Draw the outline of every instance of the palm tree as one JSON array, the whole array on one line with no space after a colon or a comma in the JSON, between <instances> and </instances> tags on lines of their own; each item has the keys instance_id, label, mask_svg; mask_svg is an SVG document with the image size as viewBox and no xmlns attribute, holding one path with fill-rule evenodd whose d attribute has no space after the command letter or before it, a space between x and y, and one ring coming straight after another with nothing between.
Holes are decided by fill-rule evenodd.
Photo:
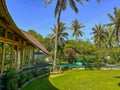
<instances>
[{"instance_id":1,"label":"palm tree","mask_svg":"<svg viewBox=\"0 0 120 90\"><path fill-rule=\"evenodd\" d=\"M65 42L65 39L68 39L68 33L64 31L68 28L65 26L65 23L60 22L60 26L59 24L60 28L58 32L58 43L62 43L64 46ZM53 39L55 39L56 29L57 31L57 26L55 25L53 29L52 27L52 29L54 33L55 34L50 34L54 36Z\"/></svg>"},{"instance_id":2,"label":"palm tree","mask_svg":"<svg viewBox=\"0 0 120 90\"><path fill-rule=\"evenodd\" d=\"M95 40L94 41L97 47L99 48L103 46L104 46L105 36L105 32L104 28L100 23L99 25L95 25L95 27L91 29L94 31L90 34L94 34L93 38L91 38Z\"/></svg>"},{"instance_id":3,"label":"palm tree","mask_svg":"<svg viewBox=\"0 0 120 90\"><path fill-rule=\"evenodd\" d=\"M114 16L113 16L110 14L109 13L107 14L110 19L111 19L112 23L106 24L109 26L114 26L114 29L110 38L111 40L115 33L116 39L118 41L118 45L120 41L120 9L117 9L115 6L114 11Z\"/></svg>"},{"instance_id":4,"label":"palm tree","mask_svg":"<svg viewBox=\"0 0 120 90\"><path fill-rule=\"evenodd\" d=\"M59 56L59 59L62 59L64 57L64 52L63 52L63 49L66 42L66 41L65 39L68 39L68 33L64 31L68 28L65 26L65 23L62 23L61 21L59 26L60 26L60 28L58 32L58 46L57 49L58 49L58 56ZM54 33L49 35L52 36L53 41L55 41L55 39L56 38L55 35L56 35L57 26L56 25L54 25L54 28L51 29L53 30ZM60 61L60 60L59 60ZM56 63L57 63L57 62ZM59 63L60 63L60 62Z\"/></svg>"},{"instance_id":5,"label":"palm tree","mask_svg":"<svg viewBox=\"0 0 120 90\"><path fill-rule=\"evenodd\" d=\"M54 57L53 70L54 72L56 65L57 52L58 42L58 32L60 28L59 24L60 26L60 20L62 11L65 11L67 6L68 1L70 5L70 7L76 12L74 13L78 13L78 8L76 6L76 2L80 2L78 3L83 4L82 1L83 0L57 0L55 9L54 13L56 18L57 15L57 25L58 25L56 30L56 34L55 47ZM46 0L46 3L48 4L53 0Z\"/></svg>"},{"instance_id":6,"label":"palm tree","mask_svg":"<svg viewBox=\"0 0 120 90\"><path fill-rule=\"evenodd\" d=\"M79 11L77 7L76 8L76 3L81 3L79 4L83 5L82 0L57 0L55 9L54 14L56 19L56 15L57 17L57 23L58 27L57 25L56 35L55 46L54 61L53 66L53 72L55 69L56 64L57 52L58 41L58 37L59 25L62 11L65 11L67 6L67 3L69 3L71 8L76 12L74 13L78 13ZM45 0L46 4L48 4L53 0ZM101 0L97 0L98 2ZM90 0L85 0L88 1Z\"/></svg>"},{"instance_id":7,"label":"palm tree","mask_svg":"<svg viewBox=\"0 0 120 90\"><path fill-rule=\"evenodd\" d=\"M84 27L86 27L81 23L79 23L79 21L75 19L76 20L72 21L72 25L70 29L73 30L74 30L72 36L76 36L76 40L78 40L78 37L83 35L84 34L80 29Z\"/></svg>"},{"instance_id":8,"label":"palm tree","mask_svg":"<svg viewBox=\"0 0 120 90\"><path fill-rule=\"evenodd\" d=\"M113 32L113 30L114 30L112 26L110 28L109 26L105 32L105 42L104 43L106 44L106 48L109 48L115 46L117 42L116 43L115 37L110 38L112 37L111 36Z\"/></svg>"}]
</instances>

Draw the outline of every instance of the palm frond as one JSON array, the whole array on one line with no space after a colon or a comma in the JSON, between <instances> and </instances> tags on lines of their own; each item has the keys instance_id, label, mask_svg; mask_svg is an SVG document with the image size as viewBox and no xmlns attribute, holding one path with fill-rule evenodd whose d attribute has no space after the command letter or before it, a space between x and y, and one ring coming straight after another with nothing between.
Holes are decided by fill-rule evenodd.
<instances>
[{"instance_id":1,"label":"palm frond","mask_svg":"<svg viewBox=\"0 0 120 90\"><path fill-rule=\"evenodd\" d=\"M55 40L55 34L49 34L48 37L49 38L53 41Z\"/></svg>"},{"instance_id":2,"label":"palm frond","mask_svg":"<svg viewBox=\"0 0 120 90\"><path fill-rule=\"evenodd\" d=\"M67 5L67 0L63 0L62 5L62 10L64 11L66 9Z\"/></svg>"},{"instance_id":3,"label":"palm frond","mask_svg":"<svg viewBox=\"0 0 120 90\"><path fill-rule=\"evenodd\" d=\"M107 27L114 25L114 23L110 23L108 24L104 24L104 26L109 26Z\"/></svg>"},{"instance_id":4,"label":"palm frond","mask_svg":"<svg viewBox=\"0 0 120 90\"><path fill-rule=\"evenodd\" d=\"M75 0L69 0L70 7L76 12L74 13L78 13L79 12L77 7L76 6L75 2L73 1Z\"/></svg>"},{"instance_id":5,"label":"palm frond","mask_svg":"<svg viewBox=\"0 0 120 90\"><path fill-rule=\"evenodd\" d=\"M78 2L82 5L84 5L82 1L83 0L75 0Z\"/></svg>"},{"instance_id":6,"label":"palm frond","mask_svg":"<svg viewBox=\"0 0 120 90\"><path fill-rule=\"evenodd\" d=\"M117 15L117 9L118 8L114 7L114 15Z\"/></svg>"},{"instance_id":7,"label":"palm frond","mask_svg":"<svg viewBox=\"0 0 120 90\"><path fill-rule=\"evenodd\" d=\"M56 6L54 12L54 16L56 17L59 11L60 5L60 1L62 0L57 0Z\"/></svg>"},{"instance_id":8,"label":"palm frond","mask_svg":"<svg viewBox=\"0 0 120 90\"><path fill-rule=\"evenodd\" d=\"M114 17L108 13L109 14L107 14L109 18L110 18L113 23L114 21Z\"/></svg>"}]
</instances>

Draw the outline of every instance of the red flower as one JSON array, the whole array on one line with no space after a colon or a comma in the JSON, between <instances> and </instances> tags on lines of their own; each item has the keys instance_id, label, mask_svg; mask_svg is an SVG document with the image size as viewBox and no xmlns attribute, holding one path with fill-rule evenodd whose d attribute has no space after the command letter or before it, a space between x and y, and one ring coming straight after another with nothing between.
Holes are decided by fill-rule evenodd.
<instances>
[{"instance_id":1,"label":"red flower","mask_svg":"<svg viewBox=\"0 0 120 90\"><path fill-rule=\"evenodd\" d=\"M71 54L75 54L76 53L74 49L72 48L68 48L67 51L67 53Z\"/></svg>"}]
</instances>

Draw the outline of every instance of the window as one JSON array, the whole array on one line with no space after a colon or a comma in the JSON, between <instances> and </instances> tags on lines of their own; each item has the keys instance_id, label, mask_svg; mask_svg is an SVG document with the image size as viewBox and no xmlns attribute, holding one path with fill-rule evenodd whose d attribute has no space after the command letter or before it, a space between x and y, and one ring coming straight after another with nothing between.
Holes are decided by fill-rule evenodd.
<instances>
[{"instance_id":1,"label":"window","mask_svg":"<svg viewBox=\"0 0 120 90\"><path fill-rule=\"evenodd\" d=\"M5 37L5 29L4 28L0 26L0 37Z\"/></svg>"},{"instance_id":2,"label":"window","mask_svg":"<svg viewBox=\"0 0 120 90\"><path fill-rule=\"evenodd\" d=\"M17 41L18 43L19 39L18 37L17 37L15 37L15 41Z\"/></svg>"},{"instance_id":3,"label":"window","mask_svg":"<svg viewBox=\"0 0 120 90\"><path fill-rule=\"evenodd\" d=\"M7 32L7 39L13 40L13 34L11 32Z\"/></svg>"},{"instance_id":4,"label":"window","mask_svg":"<svg viewBox=\"0 0 120 90\"><path fill-rule=\"evenodd\" d=\"M3 43L0 42L0 71L1 73L1 69L2 61L2 55L3 47Z\"/></svg>"}]
</instances>

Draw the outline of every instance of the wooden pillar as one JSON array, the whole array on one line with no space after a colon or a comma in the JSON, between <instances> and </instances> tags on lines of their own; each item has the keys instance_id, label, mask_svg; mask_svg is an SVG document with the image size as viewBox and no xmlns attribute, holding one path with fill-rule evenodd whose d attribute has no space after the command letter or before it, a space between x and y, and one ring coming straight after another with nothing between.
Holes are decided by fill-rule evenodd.
<instances>
[{"instance_id":1,"label":"wooden pillar","mask_svg":"<svg viewBox=\"0 0 120 90\"><path fill-rule=\"evenodd\" d=\"M26 48L24 48L24 68L26 65Z\"/></svg>"},{"instance_id":2,"label":"wooden pillar","mask_svg":"<svg viewBox=\"0 0 120 90\"><path fill-rule=\"evenodd\" d=\"M14 50L14 45L12 43L12 46L10 58L10 67L13 68L13 60L14 56L13 58Z\"/></svg>"},{"instance_id":3,"label":"wooden pillar","mask_svg":"<svg viewBox=\"0 0 120 90\"><path fill-rule=\"evenodd\" d=\"M1 74L2 74L4 70L4 66L5 54L6 43L4 41L3 45L2 58L2 63L1 68L2 66L1 70Z\"/></svg>"},{"instance_id":4,"label":"wooden pillar","mask_svg":"<svg viewBox=\"0 0 120 90\"><path fill-rule=\"evenodd\" d=\"M19 47L17 45L16 57L15 68L18 69L18 53Z\"/></svg>"},{"instance_id":5,"label":"wooden pillar","mask_svg":"<svg viewBox=\"0 0 120 90\"><path fill-rule=\"evenodd\" d=\"M31 65L33 65L32 62L32 57L33 53L32 55L33 51L32 53L32 48L30 48L30 61Z\"/></svg>"},{"instance_id":6,"label":"wooden pillar","mask_svg":"<svg viewBox=\"0 0 120 90\"><path fill-rule=\"evenodd\" d=\"M24 49L23 47L23 55L22 64L22 68L24 68L24 52L25 54Z\"/></svg>"},{"instance_id":7,"label":"wooden pillar","mask_svg":"<svg viewBox=\"0 0 120 90\"><path fill-rule=\"evenodd\" d=\"M27 46L27 54L26 52L27 58L26 56L27 63L27 67L29 67L29 48Z\"/></svg>"},{"instance_id":8,"label":"wooden pillar","mask_svg":"<svg viewBox=\"0 0 120 90\"><path fill-rule=\"evenodd\" d=\"M21 48L20 57L20 69L22 69L22 65L23 57L23 48Z\"/></svg>"},{"instance_id":9,"label":"wooden pillar","mask_svg":"<svg viewBox=\"0 0 120 90\"><path fill-rule=\"evenodd\" d=\"M13 37L12 46L10 59L10 67L14 68L14 65L15 61L13 61L15 56L14 51L15 53L14 48L15 36L15 34L13 32Z\"/></svg>"},{"instance_id":10,"label":"wooden pillar","mask_svg":"<svg viewBox=\"0 0 120 90\"><path fill-rule=\"evenodd\" d=\"M34 63L34 48L32 51L32 63L34 66L35 61Z\"/></svg>"},{"instance_id":11,"label":"wooden pillar","mask_svg":"<svg viewBox=\"0 0 120 90\"><path fill-rule=\"evenodd\" d=\"M28 65L30 65L30 48L28 48Z\"/></svg>"},{"instance_id":12,"label":"wooden pillar","mask_svg":"<svg viewBox=\"0 0 120 90\"><path fill-rule=\"evenodd\" d=\"M2 63L1 68L2 66L1 71L1 75L4 71L4 66L5 58L5 54L6 44L7 32L5 29L5 39L3 45L2 58Z\"/></svg>"},{"instance_id":13,"label":"wooden pillar","mask_svg":"<svg viewBox=\"0 0 120 90\"><path fill-rule=\"evenodd\" d=\"M24 48L24 68L26 65L26 48Z\"/></svg>"}]
</instances>

